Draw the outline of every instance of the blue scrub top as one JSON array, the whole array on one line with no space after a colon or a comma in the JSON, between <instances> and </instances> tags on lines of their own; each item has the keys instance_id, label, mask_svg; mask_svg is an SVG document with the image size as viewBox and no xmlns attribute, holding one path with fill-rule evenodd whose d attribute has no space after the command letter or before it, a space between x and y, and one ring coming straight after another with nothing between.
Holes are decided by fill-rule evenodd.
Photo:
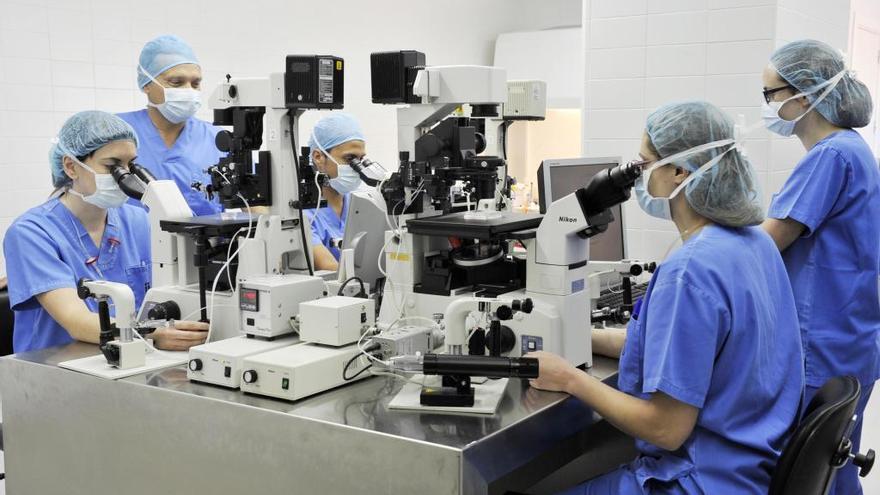
<instances>
[{"instance_id":1,"label":"blue scrub top","mask_svg":"<svg viewBox=\"0 0 880 495\"><path fill-rule=\"evenodd\" d=\"M794 298L781 256L772 239L760 227L732 228L711 225L704 228L659 266L646 292L639 314L630 322L620 364L618 386L621 391L645 399L658 391L701 410L692 434L677 451L671 452L637 439L636 445L642 455L627 467L647 493L767 494L772 472L798 414L803 388L803 361ZM661 489L656 482L668 482Z\"/></svg>"},{"instance_id":2,"label":"blue scrub top","mask_svg":"<svg viewBox=\"0 0 880 495\"><path fill-rule=\"evenodd\" d=\"M15 314L13 351L20 352L66 344L73 341L67 331L40 305L35 296L60 288L75 288L78 280L84 277L123 283L131 287L136 299L136 307L140 306L151 281L150 229L147 214L140 208L128 204L108 210L107 223L100 245L96 246L80 221L57 199L52 199L43 204L31 209L15 220L6 233L3 244L7 270L10 302ZM97 312L97 303L92 299L85 301L91 311ZM86 264L92 257L97 257L96 261Z\"/></svg>"},{"instance_id":3,"label":"blue scrub top","mask_svg":"<svg viewBox=\"0 0 880 495\"><path fill-rule=\"evenodd\" d=\"M211 183L210 176L204 171L227 155L215 146L215 138L220 129L206 122L193 117L187 120L178 138L172 147L168 148L149 116L147 109L137 111L117 115L130 124L136 132L139 140L137 163L147 167L157 179L174 180L195 215L207 215L217 213L223 210L216 195L213 201L209 201L203 193L193 189L190 184L197 182L207 185ZM128 203L143 207L139 201L131 200Z\"/></svg>"},{"instance_id":4,"label":"blue scrub top","mask_svg":"<svg viewBox=\"0 0 880 495\"><path fill-rule=\"evenodd\" d=\"M842 375L856 376L865 387L880 378L880 294L877 287L880 274L880 168L869 147L856 131L846 130L834 133L816 144L797 165L780 192L775 195L767 216L779 219L791 218L806 226L805 233L784 251L783 256L795 294L805 355L807 385L818 388L829 378Z\"/></svg>"},{"instance_id":5,"label":"blue scrub top","mask_svg":"<svg viewBox=\"0 0 880 495\"><path fill-rule=\"evenodd\" d=\"M345 228L345 220L347 216L349 201L349 194L343 194L343 206L341 212L341 216L338 216L332 207L328 206L318 209L316 218L316 209L309 209L304 211L305 218L306 222L311 222L313 217L315 217L312 227L312 245L322 244L329 249L333 256L338 261L340 257L339 249L333 245L338 243L344 238Z\"/></svg>"}]
</instances>

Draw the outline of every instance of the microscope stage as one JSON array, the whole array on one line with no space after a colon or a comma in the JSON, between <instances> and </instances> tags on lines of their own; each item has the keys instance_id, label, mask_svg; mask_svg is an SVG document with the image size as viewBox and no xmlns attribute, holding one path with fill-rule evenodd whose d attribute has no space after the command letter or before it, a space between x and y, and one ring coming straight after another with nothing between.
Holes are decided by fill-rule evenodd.
<instances>
[{"instance_id":1,"label":"microscope stage","mask_svg":"<svg viewBox=\"0 0 880 495\"><path fill-rule=\"evenodd\" d=\"M502 235L518 231L537 228L542 220L543 215L532 213L500 212L501 217L485 219L465 219L466 212L460 212L451 214L411 220L406 221L407 230L413 234L452 237L462 237L486 240L494 239Z\"/></svg>"}]
</instances>

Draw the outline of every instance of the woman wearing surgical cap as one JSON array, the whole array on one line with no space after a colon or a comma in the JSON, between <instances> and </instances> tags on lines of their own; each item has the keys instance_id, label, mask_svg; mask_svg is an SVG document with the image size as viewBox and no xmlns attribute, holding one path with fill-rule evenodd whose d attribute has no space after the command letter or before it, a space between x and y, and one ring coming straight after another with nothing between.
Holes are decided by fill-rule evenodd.
<instances>
[{"instance_id":1,"label":"woman wearing surgical cap","mask_svg":"<svg viewBox=\"0 0 880 495\"><path fill-rule=\"evenodd\" d=\"M95 301L82 301L77 295L76 284L80 278L100 279L130 285L139 307L151 280L149 226L146 213L140 208L126 204L127 197L120 189L111 174L112 169L118 167L128 168L135 159L138 140L132 128L117 116L99 111L86 111L74 115L65 122L51 150L49 160L55 192L48 201L24 213L8 229L3 244L9 280L9 298L15 317L14 350L20 352L70 343L74 340L98 343L100 328ZM177 322L174 327L155 330L153 337L156 345L163 349L184 350L205 340L207 324L193 322Z\"/></svg>"},{"instance_id":2,"label":"woman wearing surgical cap","mask_svg":"<svg viewBox=\"0 0 880 495\"><path fill-rule=\"evenodd\" d=\"M204 194L192 188L192 183L210 184L210 177L204 170L218 162L226 154L219 151L215 144L215 136L220 129L194 116L201 106L201 92L202 72L198 60L190 46L184 40L172 35L162 35L146 43L141 52L137 69L139 89L147 95L147 108L118 115L133 127L139 138L138 163L147 168L159 179L174 180L196 216L219 213L222 209L218 199L208 200Z\"/></svg>"},{"instance_id":3,"label":"woman wearing surgical cap","mask_svg":"<svg viewBox=\"0 0 880 495\"><path fill-rule=\"evenodd\" d=\"M347 113L335 112L319 120L314 127L309 140L311 164L320 172L329 177L329 184L322 187L322 197L327 200L327 207L305 211L306 216L312 227L312 240L314 251L315 267L320 270L337 270L340 253L337 246L344 236L345 222L349 200L349 194L359 188L362 182L358 172L348 164L355 159L363 159L366 153L365 139L359 123L354 117Z\"/></svg>"},{"instance_id":4,"label":"woman wearing surgical cap","mask_svg":"<svg viewBox=\"0 0 880 495\"><path fill-rule=\"evenodd\" d=\"M806 384L805 405L827 380L835 376L850 375L858 378L862 390L856 413L858 420L852 435L854 453L859 447L863 412L880 372L880 295L877 288L880 271L880 170L869 146L854 129L868 125L872 114L872 101L867 88L846 69L840 53L826 43L810 40L788 43L775 52L763 72L764 98L764 121L768 129L783 136L796 135L807 151L778 193L774 195L764 227L774 239L782 254L794 290L805 357ZM837 474L830 493L851 495L861 493L856 467L849 463Z\"/></svg>"},{"instance_id":5,"label":"woman wearing surgical cap","mask_svg":"<svg viewBox=\"0 0 880 495\"><path fill-rule=\"evenodd\" d=\"M645 171L634 187L640 206L651 216L673 221L684 244L663 261L654 274L641 304L634 310L622 349L617 390L552 354L541 352L531 355L538 358L540 374L531 384L541 389L567 392L584 402L611 423L636 439L638 458L616 470L565 492L572 494L612 494L675 493L700 494L767 494L772 472L798 414L803 385L803 362L794 299L782 259L773 241L759 226L763 217L753 169L734 141L733 120L709 103L695 101L665 105L649 115L640 151Z\"/></svg>"}]
</instances>

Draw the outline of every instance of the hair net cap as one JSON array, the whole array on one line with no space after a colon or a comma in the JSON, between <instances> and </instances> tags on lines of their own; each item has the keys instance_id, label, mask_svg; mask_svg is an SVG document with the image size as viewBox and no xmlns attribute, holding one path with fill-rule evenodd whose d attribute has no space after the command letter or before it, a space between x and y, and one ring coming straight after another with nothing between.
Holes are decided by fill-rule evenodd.
<instances>
[{"instance_id":1,"label":"hair net cap","mask_svg":"<svg viewBox=\"0 0 880 495\"><path fill-rule=\"evenodd\" d=\"M801 40L786 44L772 54L770 62L781 78L793 86L800 92L810 92L846 69L843 57L836 49L825 43L814 40ZM865 127L870 121L873 112L871 96L866 86L855 78L853 74L848 72L815 108L826 120L839 127L852 128ZM811 102L815 101L823 92L824 88L806 96Z\"/></svg>"},{"instance_id":2,"label":"hair net cap","mask_svg":"<svg viewBox=\"0 0 880 495\"><path fill-rule=\"evenodd\" d=\"M359 122L350 114L342 112L334 112L319 120L314 126L308 142L311 151L323 149L328 152L333 148L347 142L357 140L366 141Z\"/></svg>"},{"instance_id":3,"label":"hair net cap","mask_svg":"<svg viewBox=\"0 0 880 495\"><path fill-rule=\"evenodd\" d=\"M137 146L138 140L135 131L128 123L115 115L105 112L92 110L80 112L70 117L63 125L49 153L50 166L54 187L61 187L71 182L70 178L66 175L63 169L63 157L67 155L78 157L86 156L111 142L121 140L128 140L134 142Z\"/></svg>"},{"instance_id":4,"label":"hair net cap","mask_svg":"<svg viewBox=\"0 0 880 495\"><path fill-rule=\"evenodd\" d=\"M171 68L183 64L194 64L199 65L198 59L190 46L182 39L174 35L163 35L146 42L140 54L139 65L154 78ZM138 68L138 84L141 89L152 80Z\"/></svg>"},{"instance_id":5,"label":"hair net cap","mask_svg":"<svg viewBox=\"0 0 880 495\"><path fill-rule=\"evenodd\" d=\"M719 224L736 227L759 224L763 219L763 209L761 204L759 187L752 167L747 158L736 148L724 155L717 164L703 171L687 185L684 192L689 205L699 214ZM687 101L663 105L648 116L646 130L652 144L659 154L661 159L704 144L735 137L733 120L716 106L704 101ZM731 144L690 155L683 163L675 163L693 173L720 154L730 150Z\"/></svg>"}]
</instances>

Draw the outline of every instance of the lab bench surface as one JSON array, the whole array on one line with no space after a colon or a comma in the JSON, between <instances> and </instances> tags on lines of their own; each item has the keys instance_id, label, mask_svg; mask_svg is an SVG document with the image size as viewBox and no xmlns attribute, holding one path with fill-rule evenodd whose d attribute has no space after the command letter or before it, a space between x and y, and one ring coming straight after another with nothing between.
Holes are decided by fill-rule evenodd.
<instances>
[{"instance_id":1,"label":"lab bench surface","mask_svg":"<svg viewBox=\"0 0 880 495\"><path fill-rule=\"evenodd\" d=\"M600 450L610 448L607 437L608 424L582 403L563 394L530 389L527 381L510 380L498 411L492 416L391 410L386 406L404 383L391 377L374 377L292 403L188 381L183 366L112 381L58 368L57 363L98 353L96 346L77 343L0 359L0 383L8 492L14 494L124 493L130 495L165 493L198 494L492 494L525 489L586 452L596 454L595 474L612 469L618 460ZM617 361L597 356L589 373L612 385L616 383ZM611 443L632 442L621 435Z\"/></svg>"}]
</instances>

